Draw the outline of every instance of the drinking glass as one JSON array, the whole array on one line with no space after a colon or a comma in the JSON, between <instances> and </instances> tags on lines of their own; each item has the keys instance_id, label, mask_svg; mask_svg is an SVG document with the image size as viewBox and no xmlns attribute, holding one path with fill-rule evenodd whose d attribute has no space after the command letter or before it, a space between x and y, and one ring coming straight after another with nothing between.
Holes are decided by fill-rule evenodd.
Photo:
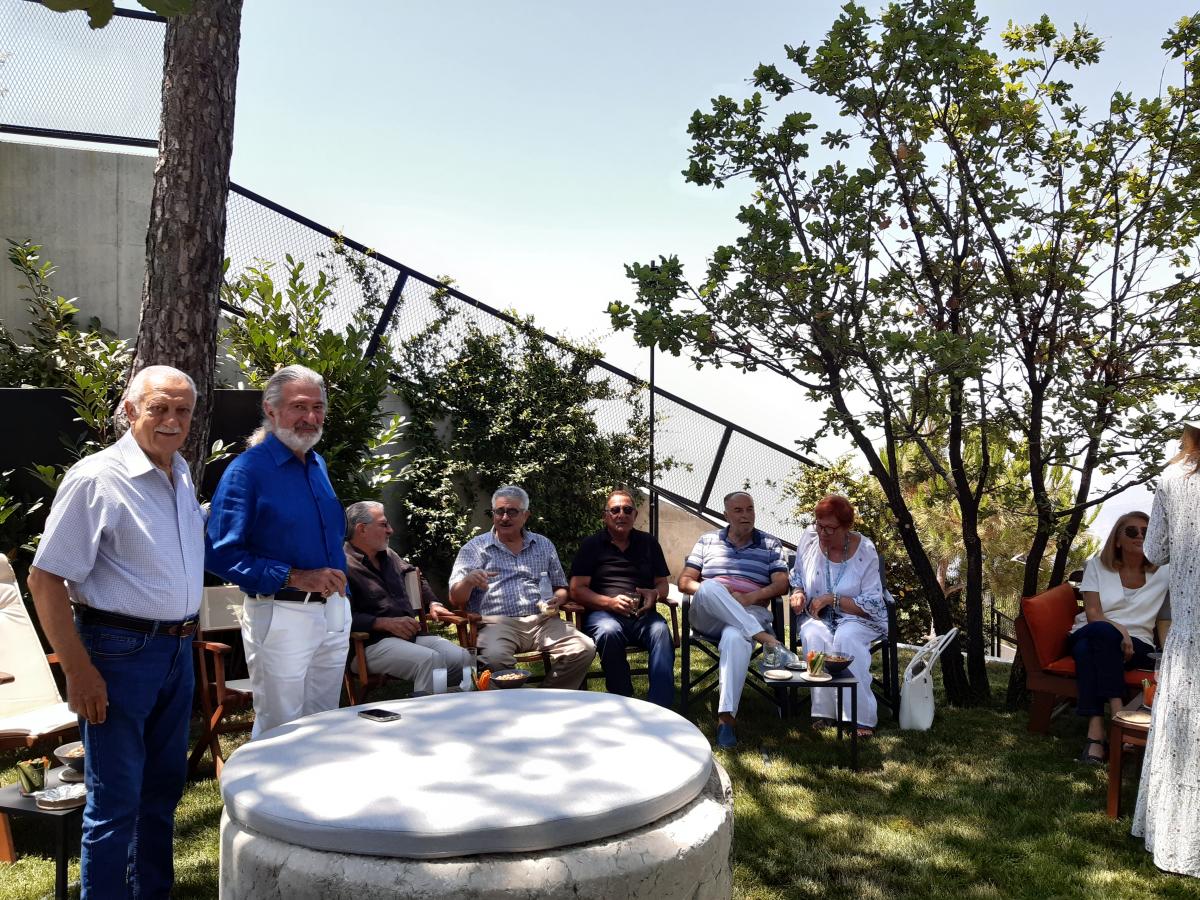
<instances>
[{"instance_id":1,"label":"drinking glass","mask_svg":"<svg viewBox=\"0 0 1200 900\"><path fill-rule=\"evenodd\" d=\"M447 669L443 667L433 669L432 673L433 689L433 693L440 694L447 692Z\"/></svg>"},{"instance_id":2,"label":"drinking glass","mask_svg":"<svg viewBox=\"0 0 1200 900\"><path fill-rule=\"evenodd\" d=\"M477 668L477 658L478 652L477 648L463 648L463 652L462 675L459 689L463 692L474 690L474 679Z\"/></svg>"}]
</instances>

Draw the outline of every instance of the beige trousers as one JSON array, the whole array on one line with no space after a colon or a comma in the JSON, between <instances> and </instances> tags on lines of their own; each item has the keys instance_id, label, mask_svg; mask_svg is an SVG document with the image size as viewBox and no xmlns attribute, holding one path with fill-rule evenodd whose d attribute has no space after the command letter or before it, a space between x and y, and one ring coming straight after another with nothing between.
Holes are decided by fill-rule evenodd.
<instances>
[{"instance_id":1,"label":"beige trousers","mask_svg":"<svg viewBox=\"0 0 1200 900\"><path fill-rule=\"evenodd\" d=\"M548 652L551 662L550 670L540 687L575 689L582 684L596 652L592 640L556 616L533 615L524 617L482 616L477 645L482 666L496 670L514 667L516 653L535 651Z\"/></svg>"}]
</instances>

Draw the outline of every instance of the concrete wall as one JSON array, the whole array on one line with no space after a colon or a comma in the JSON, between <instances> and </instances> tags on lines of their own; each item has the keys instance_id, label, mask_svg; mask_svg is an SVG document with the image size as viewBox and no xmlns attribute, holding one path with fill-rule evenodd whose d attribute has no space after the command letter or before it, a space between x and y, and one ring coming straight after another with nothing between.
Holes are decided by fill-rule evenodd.
<instances>
[{"instance_id":1,"label":"concrete wall","mask_svg":"<svg viewBox=\"0 0 1200 900\"><path fill-rule=\"evenodd\" d=\"M78 298L81 323L96 315L107 328L130 340L136 337L145 264L145 248L155 157L130 153L69 148L0 140L0 238L22 241L28 239L43 245L43 257L52 261L60 271L50 283L58 295ZM5 258L0 264L0 319L13 331L27 326L26 292L18 290L21 279L7 261L7 244Z\"/></svg>"}]
</instances>

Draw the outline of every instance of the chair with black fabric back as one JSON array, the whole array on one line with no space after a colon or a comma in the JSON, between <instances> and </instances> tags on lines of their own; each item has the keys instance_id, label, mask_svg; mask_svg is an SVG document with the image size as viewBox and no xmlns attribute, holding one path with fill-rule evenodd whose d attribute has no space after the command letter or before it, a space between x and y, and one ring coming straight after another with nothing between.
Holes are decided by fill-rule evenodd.
<instances>
[{"instance_id":1,"label":"chair with black fabric back","mask_svg":"<svg viewBox=\"0 0 1200 900\"><path fill-rule=\"evenodd\" d=\"M194 643L196 656L196 685L202 716L202 732L193 746L188 762L189 776L194 776L206 751L210 752L214 762L216 776L219 780L224 761L224 755L220 741L220 735L249 731L253 721L232 722L226 717L252 707L253 697L249 678L230 680L226 678L227 660L232 656L233 648L228 644L215 639L229 634L240 639L239 611L244 601L244 595L240 589L230 584L204 588L200 611L197 637Z\"/></svg>"},{"instance_id":2,"label":"chair with black fabric back","mask_svg":"<svg viewBox=\"0 0 1200 900\"><path fill-rule=\"evenodd\" d=\"M719 683L718 672L720 657L720 635L703 634L691 627L690 614L693 597L680 593L673 585L672 596L681 611L680 638L680 712L685 715L693 702L717 690ZM785 707L780 704L778 696L759 672L755 663L762 652L762 646L756 644L751 653L748 675L745 685L755 691L775 705L781 718L785 715ZM772 632L779 641L785 641L783 598L777 597L770 602L772 617ZM703 671L693 672L694 653L700 653L699 664L709 664Z\"/></svg>"}]
</instances>

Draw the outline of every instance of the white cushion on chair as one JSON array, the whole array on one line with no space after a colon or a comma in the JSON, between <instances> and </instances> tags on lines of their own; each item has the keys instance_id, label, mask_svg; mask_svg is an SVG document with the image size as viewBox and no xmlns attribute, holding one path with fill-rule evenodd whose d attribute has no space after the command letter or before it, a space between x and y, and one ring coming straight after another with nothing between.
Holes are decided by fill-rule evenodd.
<instances>
[{"instance_id":1,"label":"white cushion on chair","mask_svg":"<svg viewBox=\"0 0 1200 900\"><path fill-rule=\"evenodd\" d=\"M384 856L430 858L498 852L527 852L591 841L644 826L688 804L704 788L713 762L708 742L693 724L670 711L641 700L593 692L529 688L441 695L367 705L401 712L400 721L377 723L358 717L359 706L313 715L272 730L234 752L223 771L221 787L227 815L244 826L285 842L315 849Z\"/></svg>"},{"instance_id":2,"label":"white cushion on chair","mask_svg":"<svg viewBox=\"0 0 1200 900\"><path fill-rule=\"evenodd\" d=\"M58 702L52 705L29 710L0 718L0 737L49 734L78 724L78 719L75 713L71 712L65 702Z\"/></svg>"},{"instance_id":3,"label":"white cushion on chair","mask_svg":"<svg viewBox=\"0 0 1200 900\"><path fill-rule=\"evenodd\" d=\"M3 650L0 660L0 669L14 676L14 682L0 686L0 719L5 720L18 714L61 704L62 700L45 654L21 596L14 573L6 557L0 553L0 646Z\"/></svg>"}]
</instances>

